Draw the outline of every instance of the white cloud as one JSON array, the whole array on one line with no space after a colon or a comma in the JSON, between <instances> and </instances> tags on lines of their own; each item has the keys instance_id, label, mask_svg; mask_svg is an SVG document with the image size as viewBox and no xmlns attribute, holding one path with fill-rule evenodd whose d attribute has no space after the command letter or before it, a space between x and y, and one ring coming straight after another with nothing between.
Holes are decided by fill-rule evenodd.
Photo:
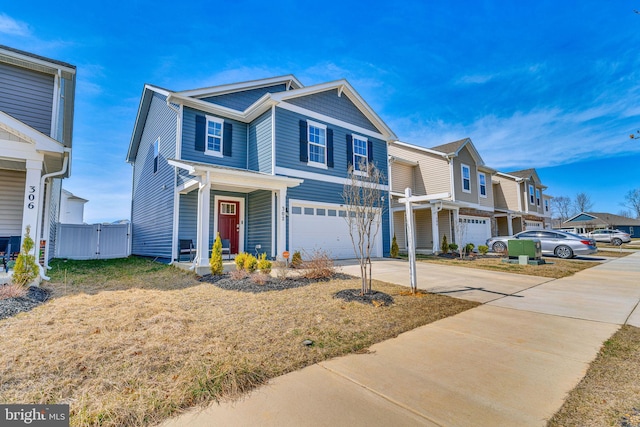
<instances>
[{"instance_id":1,"label":"white cloud","mask_svg":"<svg viewBox=\"0 0 640 427\"><path fill-rule=\"evenodd\" d=\"M31 33L30 29L27 23L16 20L7 15L3 13L0 13L0 33L12 35L23 36L29 36Z\"/></svg>"}]
</instances>

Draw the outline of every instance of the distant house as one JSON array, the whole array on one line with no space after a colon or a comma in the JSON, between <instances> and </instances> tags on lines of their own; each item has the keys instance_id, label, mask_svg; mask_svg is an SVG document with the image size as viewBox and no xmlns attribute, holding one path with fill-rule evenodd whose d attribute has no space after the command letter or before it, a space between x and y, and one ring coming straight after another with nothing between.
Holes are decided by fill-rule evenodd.
<instances>
[{"instance_id":1,"label":"distant house","mask_svg":"<svg viewBox=\"0 0 640 427\"><path fill-rule=\"evenodd\" d=\"M11 236L23 236L28 225L31 229L31 236L44 250L44 265L53 256L61 196L61 180L69 176L71 159L76 67L70 64L0 45L0 237Z\"/></svg>"},{"instance_id":2,"label":"distant house","mask_svg":"<svg viewBox=\"0 0 640 427\"><path fill-rule=\"evenodd\" d=\"M640 220L625 217L608 213L582 212L565 221L562 225L562 228L574 228L579 232L584 233L592 231L596 229L617 229L629 233L632 238L640 238Z\"/></svg>"},{"instance_id":3,"label":"distant house","mask_svg":"<svg viewBox=\"0 0 640 427\"><path fill-rule=\"evenodd\" d=\"M62 192L60 204L60 215L59 222L66 224L84 224L84 205L89 201L74 195L68 191L63 189Z\"/></svg>"}]
</instances>

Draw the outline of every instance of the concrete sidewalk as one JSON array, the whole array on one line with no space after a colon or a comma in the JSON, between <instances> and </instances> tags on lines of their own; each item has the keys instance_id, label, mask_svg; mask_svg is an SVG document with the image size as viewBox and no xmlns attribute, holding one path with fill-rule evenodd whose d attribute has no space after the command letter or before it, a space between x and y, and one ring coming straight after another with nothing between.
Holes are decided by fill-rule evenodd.
<instances>
[{"instance_id":1,"label":"concrete sidewalk","mask_svg":"<svg viewBox=\"0 0 640 427\"><path fill-rule=\"evenodd\" d=\"M169 426L372 426L403 425L444 426L542 426L561 406L567 394L581 379L603 343L625 322L640 326L640 314L636 308L640 298L640 252L580 272L571 277L553 280L468 269L462 270L433 264L419 263L418 274L420 288L448 292L453 296L485 302L482 306L405 333L396 338L372 346L370 353L336 358L275 379L239 402L215 404L201 411L192 410L163 424ZM374 264L374 278L405 285L407 264L399 261L379 261Z\"/></svg>"}]
</instances>

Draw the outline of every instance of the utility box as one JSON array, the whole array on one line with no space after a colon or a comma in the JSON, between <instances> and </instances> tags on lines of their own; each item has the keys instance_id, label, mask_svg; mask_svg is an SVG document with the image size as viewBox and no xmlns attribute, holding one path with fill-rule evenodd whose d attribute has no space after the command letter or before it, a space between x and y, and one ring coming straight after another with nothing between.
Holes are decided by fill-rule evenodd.
<instances>
[{"instance_id":1,"label":"utility box","mask_svg":"<svg viewBox=\"0 0 640 427\"><path fill-rule=\"evenodd\" d=\"M537 260L541 259L541 244L540 240L533 239L527 240L517 240L508 240L508 257L514 259L518 259L522 255L528 256L529 260Z\"/></svg>"}]
</instances>

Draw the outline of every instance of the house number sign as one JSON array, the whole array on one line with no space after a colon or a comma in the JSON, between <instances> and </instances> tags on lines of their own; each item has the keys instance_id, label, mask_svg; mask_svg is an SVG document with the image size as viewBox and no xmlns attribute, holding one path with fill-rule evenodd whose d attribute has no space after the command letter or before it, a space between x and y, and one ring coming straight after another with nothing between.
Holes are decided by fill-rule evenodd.
<instances>
[{"instance_id":1,"label":"house number sign","mask_svg":"<svg viewBox=\"0 0 640 427\"><path fill-rule=\"evenodd\" d=\"M29 188L27 198L27 208L30 209L34 209L34 202L36 197L35 192L36 194L36 187L34 186L29 186Z\"/></svg>"}]
</instances>

